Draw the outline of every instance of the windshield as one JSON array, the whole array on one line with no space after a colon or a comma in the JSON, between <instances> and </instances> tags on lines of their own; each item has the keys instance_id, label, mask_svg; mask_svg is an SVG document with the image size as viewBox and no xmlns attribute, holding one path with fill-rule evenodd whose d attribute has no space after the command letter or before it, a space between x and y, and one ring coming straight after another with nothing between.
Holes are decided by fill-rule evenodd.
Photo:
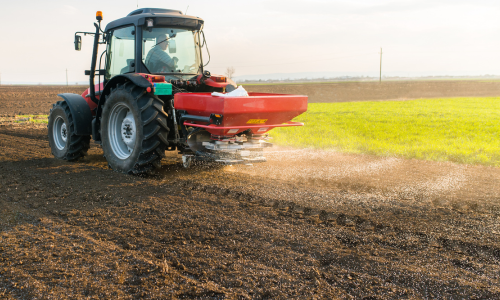
<instances>
[{"instance_id":1,"label":"windshield","mask_svg":"<svg viewBox=\"0 0 500 300\"><path fill-rule=\"evenodd\" d=\"M200 64L199 52L197 46L199 45L197 32L185 29L173 28L144 28L142 38L142 61L151 73L179 73L179 75L192 74L197 74Z\"/></svg>"}]
</instances>

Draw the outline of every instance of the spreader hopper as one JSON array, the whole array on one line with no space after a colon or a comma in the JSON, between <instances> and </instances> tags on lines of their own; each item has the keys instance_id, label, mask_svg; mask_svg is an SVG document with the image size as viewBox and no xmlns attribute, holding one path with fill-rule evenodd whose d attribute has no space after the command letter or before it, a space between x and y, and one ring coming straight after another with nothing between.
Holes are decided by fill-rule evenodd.
<instances>
[{"instance_id":1,"label":"spreader hopper","mask_svg":"<svg viewBox=\"0 0 500 300\"><path fill-rule=\"evenodd\" d=\"M224 137L234 136L240 133L245 132L261 135L276 127L299 126L303 123L291 122L293 118L301 114L307 110L307 96L263 93L249 93L249 97L223 97L213 96L209 93L180 93L175 95L175 108L178 110L184 110L189 115L208 117L212 116L210 123L197 121L185 121L184 124L194 127L203 128L213 135Z\"/></svg>"},{"instance_id":2,"label":"spreader hopper","mask_svg":"<svg viewBox=\"0 0 500 300\"><path fill-rule=\"evenodd\" d=\"M229 164L259 162L265 161L262 149L273 145L267 142L267 131L277 127L303 126L303 123L290 121L307 110L307 96L263 93L249 93L249 96L237 97L228 97L214 96L209 93L177 93L174 100L175 109L184 113L181 119L182 125L191 128L191 132L187 133L189 146L193 153L183 156L186 165L193 158L204 160L214 160L218 162Z\"/></svg>"}]
</instances>

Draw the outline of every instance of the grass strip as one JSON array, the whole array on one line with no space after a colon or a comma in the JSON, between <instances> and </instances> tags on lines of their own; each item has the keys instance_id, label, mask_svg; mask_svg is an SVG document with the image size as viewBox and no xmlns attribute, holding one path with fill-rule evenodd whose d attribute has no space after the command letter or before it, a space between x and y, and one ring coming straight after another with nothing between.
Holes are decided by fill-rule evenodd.
<instances>
[{"instance_id":1,"label":"grass strip","mask_svg":"<svg viewBox=\"0 0 500 300\"><path fill-rule=\"evenodd\" d=\"M15 122L26 122L42 124L48 124L48 115L35 115L29 114L27 115L16 115L16 118Z\"/></svg>"}]
</instances>

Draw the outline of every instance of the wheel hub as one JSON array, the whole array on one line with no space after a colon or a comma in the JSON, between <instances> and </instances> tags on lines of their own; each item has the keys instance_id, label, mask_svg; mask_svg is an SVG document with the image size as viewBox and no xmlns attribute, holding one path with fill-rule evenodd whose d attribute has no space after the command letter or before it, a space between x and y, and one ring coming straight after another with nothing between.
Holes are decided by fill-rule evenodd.
<instances>
[{"instance_id":1,"label":"wheel hub","mask_svg":"<svg viewBox=\"0 0 500 300\"><path fill-rule=\"evenodd\" d=\"M135 145L136 133L136 129L134 119L132 113L129 111L124 119L123 119L121 127L121 136L123 141L127 146L129 152L132 152L133 146Z\"/></svg>"},{"instance_id":2,"label":"wheel hub","mask_svg":"<svg viewBox=\"0 0 500 300\"><path fill-rule=\"evenodd\" d=\"M66 125L64 122L61 126L61 139L65 142L67 142L67 130Z\"/></svg>"}]
</instances>

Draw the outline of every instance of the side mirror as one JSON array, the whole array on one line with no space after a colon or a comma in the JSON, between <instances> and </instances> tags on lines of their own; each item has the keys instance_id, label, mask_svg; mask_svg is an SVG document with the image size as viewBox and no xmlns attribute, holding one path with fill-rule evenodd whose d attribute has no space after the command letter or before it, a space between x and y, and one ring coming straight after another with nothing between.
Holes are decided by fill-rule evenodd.
<instances>
[{"instance_id":1,"label":"side mirror","mask_svg":"<svg viewBox=\"0 0 500 300\"><path fill-rule=\"evenodd\" d=\"M171 39L169 41L169 47L168 45L169 53L176 53L176 44L175 40Z\"/></svg>"},{"instance_id":2,"label":"side mirror","mask_svg":"<svg viewBox=\"0 0 500 300\"><path fill-rule=\"evenodd\" d=\"M82 40L81 36L77 35L75 35L75 41L74 39L75 49L76 51L80 51L81 49Z\"/></svg>"}]
</instances>

